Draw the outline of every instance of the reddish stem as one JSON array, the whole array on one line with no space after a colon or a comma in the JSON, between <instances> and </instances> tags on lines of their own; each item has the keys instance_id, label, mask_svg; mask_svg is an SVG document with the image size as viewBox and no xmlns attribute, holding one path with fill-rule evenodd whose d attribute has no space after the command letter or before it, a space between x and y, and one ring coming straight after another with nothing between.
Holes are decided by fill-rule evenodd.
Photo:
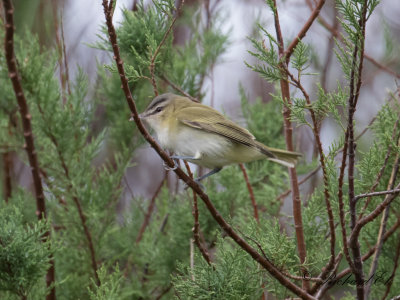
<instances>
[{"instance_id":1,"label":"reddish stem","mask_svg":"<svg viewBox=\"0 0 400 300\"><path fill-rule=\"evenodd\" d=\"M254 194L253 189L249 181L249 180L246 169L245 168L243 164L239 164L240 168L242 171L247 187L253 208L254 213L254 217L257 221L259 224L259 218L257 205L256 203Z\"/></svg>"},{"instance_id":2,"label":"reddish stem","mask_svg":"<svg viewBox=\"0 0 400 300\"><path fill-rule=\"evenodd\" d=\"M153 196L150 201L146 214L138 234L136 240L137 245L141 240L146 229L148 225L155 206L155 201L163 186L165 181L166 181L167 175L168 173L166 172L164 177L161 182L156 189L156 190Z\"/></svg>"}]
</instances>

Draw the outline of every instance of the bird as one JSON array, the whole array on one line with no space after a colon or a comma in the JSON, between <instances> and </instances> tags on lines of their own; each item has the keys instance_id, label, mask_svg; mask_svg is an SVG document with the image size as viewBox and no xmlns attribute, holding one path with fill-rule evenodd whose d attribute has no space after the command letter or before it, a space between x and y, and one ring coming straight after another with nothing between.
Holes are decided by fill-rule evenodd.
<instances>
[{"instance_id":1,"label":"bird","mask_svg":"<svg viewBox=\"0 0 400 300\"><path fill-rule=\"evenodd\" d=\"M212 170L194 180L198 183L202 180L218 172L227 165L251 162L257 160L266 159L290 168L294 168L301 154L300 153L269 147L257 141L255 137L246 129L238 125L210 106L195 102L186 97L170 93L165 93L155 97L143 112L138 117L149 125L154 131L161 146L174 154L170 157L175 161L176 168L178 159L182 159Z\"/></svg>"}]
</instances>

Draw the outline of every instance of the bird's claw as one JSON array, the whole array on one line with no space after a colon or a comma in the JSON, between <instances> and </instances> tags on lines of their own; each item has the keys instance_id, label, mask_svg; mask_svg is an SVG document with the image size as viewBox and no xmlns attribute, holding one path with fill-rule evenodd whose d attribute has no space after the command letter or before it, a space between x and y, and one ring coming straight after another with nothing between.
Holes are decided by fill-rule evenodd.
<instances>
[{"instance_id":1,"label":"bird's claw","mask_svg":"<svg viewBox=\"0 0 400 300\"><path fill-rule=\"evenodd\" d=\"M176 160L174 159L173 158L174 163L174 167L171 167L166 164L164 160L163 163L163 165L165 170L169 171L173 171L177 169L179 166Z\"/></svg>"}]
</instances>

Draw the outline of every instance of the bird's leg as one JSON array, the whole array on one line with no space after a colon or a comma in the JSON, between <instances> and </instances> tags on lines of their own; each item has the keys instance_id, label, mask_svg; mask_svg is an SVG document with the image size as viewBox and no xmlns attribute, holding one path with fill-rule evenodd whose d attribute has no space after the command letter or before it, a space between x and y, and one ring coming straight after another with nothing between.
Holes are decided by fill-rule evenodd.
<instances>
[{"instance_id":1,"label":"bird's leg","mask_svg":"<svg viewBox=\"0 0 400 300\"><path fill-rule=\"evenodd\" d=\"M195 179L196 182L198 183L202 180L212 175L217 173L222 170L222 167L217 167L215 168L209 172L205 174L200 177Z\"/></svg>"},{"instance_id":2,"label":"bird's leg","mask_svg":"<svg viewBox=\"0 0 400 300\"><path fill-rule=\"evenodd\" d=\"M189 156L180 156L174 155L170 157L175 160L181 159L184 160L197 160L201 158L199 157L197 157L197 155L193 157Z\"/></svg>"},{"instance_id":3,"label":"bird's leg","mask_svg":"<svg viewBox=\"0 0 400 300\"><path fill-rule=\"evenodd\" d=\"M217 173L222 170L222 167L219 167L215 168L209 172L194 180L201 188L203 190L205 190L205 187L199 182L202 180L212 175ZM189 187L188 184L185 188L185 190Z\"/></svg>"}]
</instances>

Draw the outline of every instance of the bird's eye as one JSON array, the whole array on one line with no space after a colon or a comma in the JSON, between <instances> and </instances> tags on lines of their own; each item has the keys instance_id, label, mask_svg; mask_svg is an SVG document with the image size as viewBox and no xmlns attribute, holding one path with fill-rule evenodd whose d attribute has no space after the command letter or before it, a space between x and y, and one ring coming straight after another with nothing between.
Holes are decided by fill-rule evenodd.
<instances>
[{"instance_id":1,"label":"bird's eye","mask_svg":"<svg viewBox=\"0 0 400 300\"><path fill-rule=\"evenodd\" d=\"M157 113L161 112L163 109L163 107L157 107L155 111Z\"/></svg>"}]
</instances>

